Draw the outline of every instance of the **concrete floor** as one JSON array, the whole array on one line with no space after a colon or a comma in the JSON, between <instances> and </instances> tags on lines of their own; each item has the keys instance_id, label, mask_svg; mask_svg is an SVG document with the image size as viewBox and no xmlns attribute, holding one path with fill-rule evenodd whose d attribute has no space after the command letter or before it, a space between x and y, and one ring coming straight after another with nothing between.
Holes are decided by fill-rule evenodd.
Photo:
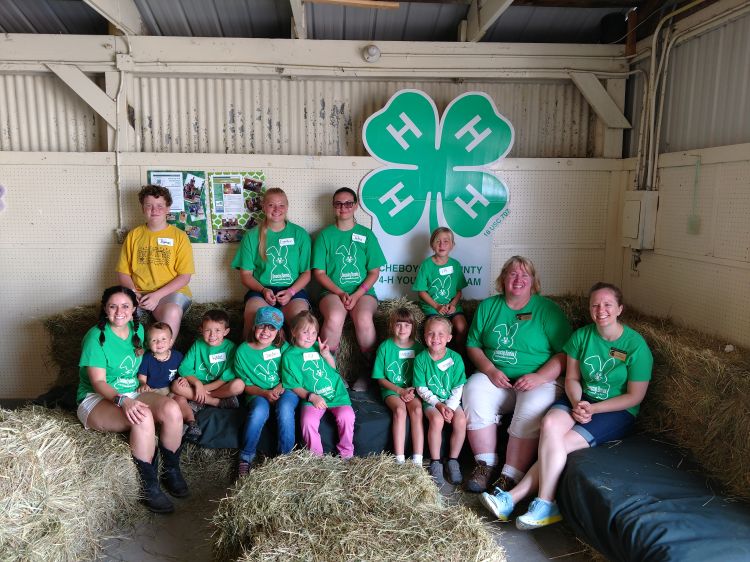
<instances>
[{"instance_id":1,"label":"concrete floor","mask_svg":"<svg viewBox=\"0 0 750 562\"><path fill-rule=\"evenodd\" d=\"M191 497L184 500L175 500L176 512L169 515L152 515L134 529L123 532L121 536L104 541L102 553L98 560L105 561L147 562L172 561L212 562L210 520L219 500L224 496L228 482L219 482L192 493ZM539 562L551 560L562 560L566 562L583 562L591 559L584 546L563 523L530 532L518 531L512 523L493 522L486 518L486 526L498 543L505 548L508 562ZM486 512L479 502L479 495L455 491L449 485L442 490L448 502L461 503L485 517Z\"/></svg>"}]
</instances>

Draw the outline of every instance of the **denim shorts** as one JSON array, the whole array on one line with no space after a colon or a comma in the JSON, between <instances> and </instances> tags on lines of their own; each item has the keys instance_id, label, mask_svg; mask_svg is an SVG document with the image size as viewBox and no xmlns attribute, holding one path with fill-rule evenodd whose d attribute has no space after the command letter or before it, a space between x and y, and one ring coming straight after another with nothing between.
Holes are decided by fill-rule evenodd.
<instances>
[{"instance_id":1,"label":"denim shorts","mask_svg":"<svg viewBox=\"0 0 750 562\"><path fill-rule=\"evenodd\" d=\"M584 438L591 448L601 443L619 439L626 435L632 427L636 417L626 410L594 414L589 422L585 424L576 423L572 429ZM568 413L572 412L572 406L566 395L565 396L553 404L550 409L560 409ZM597 401L584 394L582 399L593 404Z\"/></svg>"},{"instance_id":2,"label":"denim shorts","mask_svg":"<svg viewBox=\"0 0 750 562\"><path fill-rule=\"evenodd\" d=\"M297 291L295 295L289 300L301 299L308 303L308 308L312 307L311 306L310 299L305 289L300 289L302 290ZM262 292L252 290L248 290L244 297L244 302L246 303L252 298L259 298L266 302ZM283 290L289 289L289 287L265 287L271 289L274 294L276 294Z\"/></svg>"}]
</instances>

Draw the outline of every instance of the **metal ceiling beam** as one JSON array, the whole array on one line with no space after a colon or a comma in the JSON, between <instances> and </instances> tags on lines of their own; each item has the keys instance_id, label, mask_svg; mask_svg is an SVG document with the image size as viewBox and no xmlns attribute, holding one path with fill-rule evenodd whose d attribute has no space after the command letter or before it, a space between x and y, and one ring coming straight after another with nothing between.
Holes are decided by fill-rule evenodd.
<instances>
[{"instance_id":1,"label":"metal ceiling beam","mask_svg":"<svg viewBox=\"0 0 750 562\"><path fill-rule=\"evenodd\" d=\"M398 9L400 6L399 2L386 0L306 0L307 2L315 4L331 4L346 7L366 8L385 9Z\"/></svg>"},{"instance_id":2,"label":"metal ceiling beam","mask_svg":"<svg viewBox=\"0 0 750 562\"><path fill-rule=\"evenodd\" d=\"M307 39L306 13L303 0L289 0L290 5L292 12L292 26L293 38L298 39Z\"/></svg>"},{"instance_id":3,"label":"metal ceiling beam","mask_svg":"<svg viewBox=\"0 0 750 562\"><path fill-rule=\"evenodd\" d=\"M478 42L497 19L513 4L513 0L473 0L469 8L467 15L466 36L464 40L470 42Z\"/></svg>"},{"instance_id":4,"label":"metal ceiling beam","mask_svg":"<svg viewBox=\"0 0 750 562\"><path fill-rule=\"evenodd\" d=\"M89 6L101 15L118 29L127 35L148 35L147 29L134 0L82 0Z\"/></svg>"},{"instance_id":5,"label":"metal ceiling beam","mask_svg":"<svg viewBox=\"0 0 750 562\"><path fill-rule=\"evenodd\" d=\"M573 0L514 0L514 6L543 7L552 7L585 8L589 9L598 8L621 8L640 7L648 2L648 0L585 0L581 1Z\"/></svg>"}]
</instances>

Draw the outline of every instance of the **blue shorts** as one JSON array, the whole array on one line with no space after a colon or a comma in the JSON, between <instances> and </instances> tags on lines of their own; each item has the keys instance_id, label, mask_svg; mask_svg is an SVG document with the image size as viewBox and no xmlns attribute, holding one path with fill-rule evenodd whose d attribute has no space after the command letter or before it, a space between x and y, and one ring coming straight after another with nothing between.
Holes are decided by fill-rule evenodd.
<instances>
[{"instance_id":1,"label":"blue shorts","mask_svg":"<svg viewBox=\"0 0 750 562\"><path fill-rule=\"evenodd\" d=\"M591 448L601 443L619 439L626 435L632 427L636 417L626 410L594 414L589 422L585 424L576 423L572 429L584 438ZM553 404L550 409L560 409L568 413L572 412L572 406L566 395L565 396ZM597 401L588 396L584 395L581 399L593 403Z\"/></svg>"},{"instance_id":2,"label":"blue shorts","mask_svg":"<svg viewBox=\"0 0 750 562\"><path fill-rule=\"evenodd\" d=\"M309 309L311 306L310 299L305 289L301 289L293 296L291 300L300 299L304 300L307 304ZM262 292L250 290L245 294L244 301L246 303L252 298L260 298L267 304L263 295ZM266 287L271 289L274 294L276 294L283 290L286 290L290 287Z\"/></svg>"}]
</instances>

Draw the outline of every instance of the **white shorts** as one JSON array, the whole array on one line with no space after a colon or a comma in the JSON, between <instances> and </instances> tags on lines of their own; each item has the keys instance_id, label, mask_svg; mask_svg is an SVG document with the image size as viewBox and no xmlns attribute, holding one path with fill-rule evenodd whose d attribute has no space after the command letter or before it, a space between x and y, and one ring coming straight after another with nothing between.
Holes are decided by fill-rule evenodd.
<instances>
[{"instance_id":1,"label":"white shorts","mask_svg":"<svg viewBox=\"0 0 750 562\"><path fill-rule=\"evenodd\" d=\"M87 423L88 417L95 407L105 398L97 393L88 393L80 403L77 409L77 416L83 425L85 429L90 429ZM122 394L129 398L134 399L138 398L139 393L135 392L131 392Z\"/></svg>"},{"instance_id":2,"label":"white shorts","mask_svg":"<svg viewBox=\"0 0 750 562\"><path fill-rule=\"evenodd\" d=\"M484 373L477 372L470 377L464 388L462 404L467 417L467 430L476 430L500 423L503 414L513 414L507 433L513 437L525 439L539 438L541 420L552 404L563 394L562 379L543 384L530 391L517 391L512 388L497 388Z\"/></svg>"}]
</instances>

